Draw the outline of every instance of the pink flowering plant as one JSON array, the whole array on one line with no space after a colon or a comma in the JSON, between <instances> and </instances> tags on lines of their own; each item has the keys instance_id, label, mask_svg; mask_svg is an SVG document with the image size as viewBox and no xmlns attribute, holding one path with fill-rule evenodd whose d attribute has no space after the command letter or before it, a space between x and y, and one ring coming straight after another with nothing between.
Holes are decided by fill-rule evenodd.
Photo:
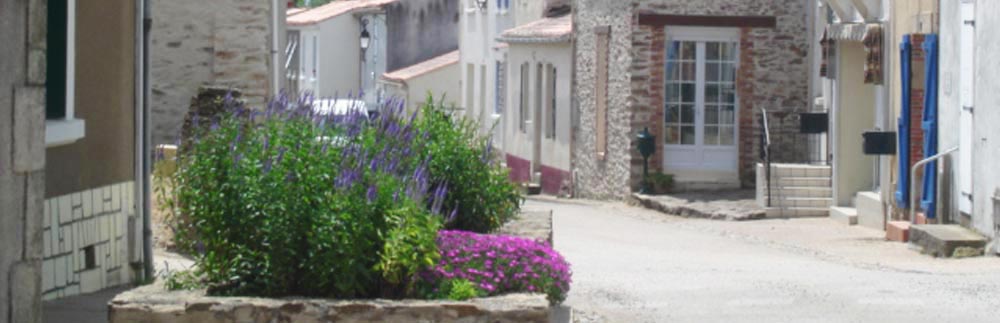
<instances>
[{"instance_id":1,"label":"pink flowering plant","mask_svg":"<svg viewBox=\"0 0 1000 323\"><path fill-rule=\"evenodd\" d=\"M548 244L524 238L501 235L485 235L468 232L443 230L439 232L437 242L441 258L433 269L421 275L427 289L431 289L430 293L447 293L455 281L470 281L479 291L481 296L489 296L521 292L544 293L552 304L561 303L569 290L571 281L571 273L570 266L561 255Z\"/></svg>"}]
</instances>

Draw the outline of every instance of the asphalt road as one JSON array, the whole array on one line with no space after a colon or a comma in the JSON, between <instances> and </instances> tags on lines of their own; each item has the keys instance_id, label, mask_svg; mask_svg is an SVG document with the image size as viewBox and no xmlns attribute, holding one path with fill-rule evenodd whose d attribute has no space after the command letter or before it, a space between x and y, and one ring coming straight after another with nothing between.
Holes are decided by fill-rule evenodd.
<instances>
[{"instance_id":1,"label":"asphalt road","mask_svg":"<svg viewBox=\"0 0 1000 323\"><path fill-rule=\"evenodd\" d=\"M678 218L622 204L572 201L529 200L525 209L554 209L555 246L572 265L574 281L566 304L574 307L575 322L1000 322L1000 258L936 259L919 254L904 244L884 241L878 231L841 225L827 219L764 220L748 222L731 222Z\"/></svg>"}]
</instances>

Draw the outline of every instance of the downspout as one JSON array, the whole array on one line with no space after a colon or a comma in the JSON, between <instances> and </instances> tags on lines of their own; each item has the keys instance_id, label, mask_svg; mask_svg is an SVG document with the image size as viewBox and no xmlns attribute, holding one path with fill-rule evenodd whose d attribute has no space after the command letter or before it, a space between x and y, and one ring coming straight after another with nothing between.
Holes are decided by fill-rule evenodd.
<instances>
[{"instance_id":1,"label":"downspout","mask_svg":"<svg viewBox=\"0 0 1000 323\"><path fill-rule=\"evenodd\" d=\"M276 97L282 88L282 81L283 75L282 70L283 66L281 57L283 46L281 46L281 41L283 37L282 33L284 30L281 18L284 16L284 10L280 10L279 3L283 0L271 0L271 28L272 32L271 39L271 71L272 75L271 80L271 95Z\"/></svg>"},{"instance_id":2,"label":"downspout","mask_svg":"<svg viewBox=\"0 0 1000 323\"><path fill-rule=\"evenodd\" d=\"M150 55L151 41L150 32L152 25L151 0L141 0L143 29L141 34L142 40L142 69L141 89L142 93L142 104L140 110L141 121L138 128L142 131L138 134L141 139L139 154L140 164L137 168L141 171L141 186L140 191L142 195L136 200L141 202L141 214L143 222L143 271L145 281L152 281L155 273L153 261L152 234L150 199L151 194L149 179L151 172L151 165L149 149L151 141L149 128L150 124L150 99L151 95L150 76Z\"/></svg>"}]
</instances>

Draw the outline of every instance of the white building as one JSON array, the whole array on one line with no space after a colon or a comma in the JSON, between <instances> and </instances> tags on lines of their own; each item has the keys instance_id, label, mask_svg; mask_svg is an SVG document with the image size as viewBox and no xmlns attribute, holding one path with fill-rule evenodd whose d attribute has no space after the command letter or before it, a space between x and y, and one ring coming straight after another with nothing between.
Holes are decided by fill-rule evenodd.
<instances>
[{"instance_id":1,"label":"white building","mask_svg":"<svg viewBox=\"0 0 1000 323\"><path fill-rule=\"evenodd\" d=\"M502 148L513 180L540 184L543 193L555 195L571 195L573 186L571 173L573 112L572 105L573 52L572 41L573 35L571 14L558 17L546 18L510 29L502 33L500 40L509 44L507 58L509 75L506 79L506 109L498 111L501 117L500 130L503 140Z\"/></svg>"},{"instance_id":2,"label":"white building","mask_svg":"<svg viewBox=\"0 0 1000 323\"><path fill-rule=\"evenodd\" d=\"M512 27L530 22L541 18L545 1L529 0L461 0L461 6L459 41L461 55L460 62L461 88L459 108L467 115L478 120L481 124L484 132L489 131L498 122L502 111L508 106L506 99L505 81L508 70L506 46L496 40L503 31ZM503 138L500 134L493 132L494 138Z\"/></svg>"},{"instance_id":3,"label":"white building","mask_svg":"<svg viewBox=\"0 0 1000 323\"><path fill-rule=\"evenodd\" d=\"M287 26L289 33L289 55L286 59L288 78L288 88L290 92L309 91L320 97L343 97L360 90L365 92L366 99L373 100L377 94L375 88L377 77L386 71L387 30L385 13L380 9L384 5L393 3L399 0L351 0L349 1L337 1L305 11L292 11L287 18ZM362 50L362 36L367 36L367 48Z\"/></svg>"},{"instance_id":4,"label":"white building","mask_svg":"<svg viewBox=\"0 0 1000 323\"><path fill-rule=\"evenodd\" d=\"M426 101L429 95L433 96L435 102L443 103L446 107L456 107L460 89L459 51L454 51L447 54L439 56L423 62L384 74L379 78L379 86L386 95L395 98L405 100L409 112L420 108Z\"/></svg>"}]
</instances>

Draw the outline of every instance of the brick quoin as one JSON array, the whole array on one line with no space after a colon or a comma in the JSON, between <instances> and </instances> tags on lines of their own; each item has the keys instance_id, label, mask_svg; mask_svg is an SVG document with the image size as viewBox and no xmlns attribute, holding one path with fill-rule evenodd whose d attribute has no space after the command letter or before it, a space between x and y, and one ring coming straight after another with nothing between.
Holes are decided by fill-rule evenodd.
<instances>
[{"instance_id":1,"label":"brick quoin","mask_svg":"<svg viewBox=\"0 0 1000 323\"><path fill-rule=\"evenodd\" d=\"M744 27L740 29L739 69L737 73L737 93L739 104L739 133L738 156L739 160L738 171L741 183L746 184L755 180L755 172L754 163L758 157L755 151L755 144L757 137L754 132L755 126L755 112L753 102L754 94L754 75L753 71L754 61L754 42L750 28Z\"/></svg>"}]
</instances>

